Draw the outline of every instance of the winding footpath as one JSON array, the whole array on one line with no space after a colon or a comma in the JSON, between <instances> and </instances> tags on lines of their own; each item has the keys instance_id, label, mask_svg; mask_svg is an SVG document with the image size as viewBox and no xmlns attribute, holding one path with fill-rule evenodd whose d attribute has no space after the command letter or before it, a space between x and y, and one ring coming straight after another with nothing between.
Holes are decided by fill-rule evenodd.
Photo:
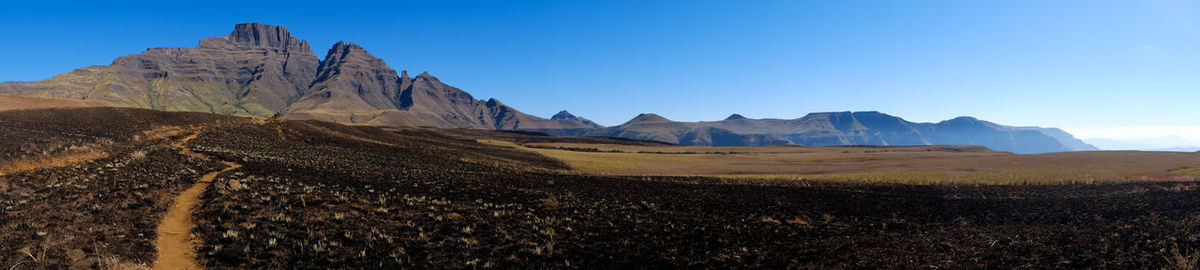
<instances>
[{"instance_id":1,"label":"winding footpath","mask_svg":"<svg viewBox=\"0 0 1200 270\"><path fill-rule=\"evenodd\" d=\"M178 195L173 201L156 230L156 236L155 243L157 251L157 258L151 269L201 269L195 258L196 242L191 239L191 232L195 225L192 219L192 212L203 194L219 174L240 168L242 165L233 162L221 161L227 166L223 169L206 173L189 188ZM193 152L185 145L190 141L196 138L203 132L202 128L197 128L193 133L174 143L174 146L180 149L180 154L204 160L211 160L210 157Z\"/></svg>"}]
</instances>

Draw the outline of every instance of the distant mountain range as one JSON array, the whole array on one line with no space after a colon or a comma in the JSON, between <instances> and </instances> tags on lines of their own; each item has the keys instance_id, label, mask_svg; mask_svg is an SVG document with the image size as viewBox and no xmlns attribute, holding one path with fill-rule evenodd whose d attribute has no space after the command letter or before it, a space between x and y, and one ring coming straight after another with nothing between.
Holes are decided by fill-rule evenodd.
<instances>
[{"instance_id":1,"label":"distant mountain range","mask_svg":"<svg viewBox=\"0 0 1200 270\"><path fill-rule=\"evenodd\" d=\"M1194 142L1179 136L1164 136L1166 137L1152 138L1118 139L1096 138L1090 138L1083 140L1087 143L1098 147L1105 150L1127 150L1160 151L1191 152L1200 151L1200 143Z\"/></svg>"},{"instance_id":2,"label":"distant mountain range","mask_svg":"<svg viewBox=\"0 0 1200 270\"><path fill-rule=\"evenodd\" d=\"M649 140L688 145L739 146L790 144L817 146L866 145L980 145L996 150L1020 153L1033 153L1099 150L1075 138L1068 133L1056 128L1016 127L1001 125L968 117L960 117L936 123L916 123L883 113L871 112L840 112L812 113L797 119L752 119L736 114L720 121L694 122L676 122L654 114L642 114L618 126L580 130L539 130L553 135L618 137L642 140Z\"/></svg>"},{"instance_id":3,"label":"distant mountain range","mask_svg":"<svg viewBox=\"0 0 1200 270\"><path fill-rule=\"evenodd\" d=\"M937 144L982 145L996 150L1022 153L1097 150L1062 130L1051 128L1005 126L968 117L961 117L937 123L914 123L879 112L852 112L814 113L798 119L750 119L735 114L722 121L702 122L675 122L654 114L642 114L619 126L607 127L563 111L547 119L523 113L494 99L478 100L465 91L448 85L426 72L411 78L406 71L398 72L356 44L344 42L335 43L323 59L316 58L308 42L295 37L285 27L253 23L237 24L230 35L203 39L195 48L151 48L141 53L118 58L109 65L85 67L41 81L0 83L0 93L29 96L102 101L118 106L175 111L195 111L259 117L281 116L290 119L315 119L349 124L540 131L555 135L615 137L693 145L721 145L734 146L788 144L819 146L840 145L922 145Z\"/></svg>"}]
</instances>

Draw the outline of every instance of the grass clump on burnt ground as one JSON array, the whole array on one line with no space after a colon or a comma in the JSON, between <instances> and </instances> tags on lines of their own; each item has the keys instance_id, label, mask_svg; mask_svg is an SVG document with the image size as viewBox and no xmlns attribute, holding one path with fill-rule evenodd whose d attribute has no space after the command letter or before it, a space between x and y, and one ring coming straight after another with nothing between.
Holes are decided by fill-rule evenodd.
<instances>
[{"instance_id":1,"label":"grass clump on burnt ground","mask_svg":"<svg viewBox=\"0 0 1200 270\"><path fill-rule=\"evenodd\" d=\"M466 141L431 138L422 133L400 134L314 122L287 122L258 127L233 128L207 133L196 139L196 151L224 159L236 160L244 166L227 177L218 179L203 199L206 203L197 213L198 232L206 239L199 253L210 267L352 267L425 266L455 267L515 265L552 265L567 262L554 252L555 230L562 221L535 215L528 207L543 205L547 195L530 188L536 179L497 178L506 171L540 174L529 167L562 169L562 163L540 156Z\"/></svg>"},{"instance_id":2,"label":"grass clump on burnt ground","mask_svg":"<svg viewBox=\"0 0 1200 270\"><path fill-rule=\"evenodd\" d=\"M259 128L245 127L207 133L197 139L199 152L243 163L243 168L218 180L204 199L207 203L198 212L197 231L205 240L199 254L209 267L253 267L578 268L616 267L649 268L710 267L714 268L1009 267L1155 267L1173 263L1174 253L1185 254L1200 247L1200 199L1195 182L1033 185L918 185L724 180L698 177L608 177L557 173L563 164L511 148L474 144L465 139L428 136L439 132L412 130L390 134L310 122L284 122ZM523 164L500 168L495 164Z\"/></svg>"},{"instance_id":3,"label":"grass clump on burnt ground","mask_svg":"<svg viewBox=\"0 0 1200 270\"><path fill-rule=\"evenodd\" d=\"M97 108L0 112L0 132L2 136L0 165L23 160L45 160L38 157L65 152L83 145L105 154L61 163L27 162L22 171L0 176L0 255L0 265L8 269L56 269L72 267L113 267L145 265L154 260L154 229L171 196L209 168L215 168L220 165L184 158L171 145L171 133L153 132L158 128L183 124L207 124L226 118L207 114L180 114L131 109Z\"/></svg>"}]
</instances>

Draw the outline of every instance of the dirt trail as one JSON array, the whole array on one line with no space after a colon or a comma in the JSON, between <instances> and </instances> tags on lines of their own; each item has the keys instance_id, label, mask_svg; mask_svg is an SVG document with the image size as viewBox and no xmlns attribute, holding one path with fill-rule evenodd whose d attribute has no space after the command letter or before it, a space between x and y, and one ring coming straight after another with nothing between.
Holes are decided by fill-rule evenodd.
<instances>
[{"instance_id":1,"label":"dirt trail","mask_svg":"<svg viewBox=\"0 0 1200 270\"><path fill-rule=\"evenodd\" d=\"M157 259L153 265L152 269L201 269L195 258L195 243L191 238L191 231L194 226L192 218L192 211L199 201L204 192L219 174L242 167L237 163L222 161L227 167L223 169L204 174L195 184L178 195L174 200L156 230L157 234L155 242L157 250ZM181 154L209 161L209 157L193 152L185 144L202 133L202 129L198 128L191 134L177 142L173 145L179 148Z\"/></svg>"}]
</instances>

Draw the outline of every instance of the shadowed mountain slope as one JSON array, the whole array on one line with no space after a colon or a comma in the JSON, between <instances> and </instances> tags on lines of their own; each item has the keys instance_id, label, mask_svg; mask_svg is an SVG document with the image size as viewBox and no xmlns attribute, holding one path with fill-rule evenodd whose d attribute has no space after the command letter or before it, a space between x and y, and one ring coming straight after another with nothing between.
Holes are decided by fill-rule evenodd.
<instances>
[{"instance_id":1,"label":"shadowed mountain slope","mask_svg":"<svg viewBox=\"0 0 1200 270\"><path fill-rule=\"evenodd\" d=\"M384 126L419 126L449 128L509 129L574 129L600 127L594 123L581 118L546 119L522 113L494 99L478 100L465 91L445 84L426 72L413 78L396 71L358 45L341 41L329 49L324 60L317 59L307 42L293 36L285 27L253 23L237 24L230 35L203 39L195 48L151 48L142 53L118 58L111 65L86 67L42 81L0 83L0 93L17 95L102 101L118 106L174 111L193 111L264 117L279 115L292 119L315 119L335 122Z\"/></svg>"}]
</instances>

